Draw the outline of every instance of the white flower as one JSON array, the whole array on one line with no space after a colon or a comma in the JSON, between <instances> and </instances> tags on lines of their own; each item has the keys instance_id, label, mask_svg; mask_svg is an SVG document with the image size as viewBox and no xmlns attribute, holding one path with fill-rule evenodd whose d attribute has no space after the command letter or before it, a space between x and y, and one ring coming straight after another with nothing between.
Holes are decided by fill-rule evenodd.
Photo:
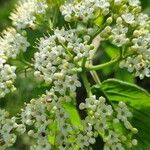
<instances>
[{"instance_id":1,"label":"white flower","mask_svg":"<svg viewBox=\"0 0 150 150\"><path fill-rule=\"evenodd\" d=\"M111 146L114 144L116 144L120 142L119 136L120 135L115 132L111 130L110 129L108 136L107 138L106 136L106 141L105 142L109 144Z\"/></svg>"},{"instance_id":2,"label":"white flower","mask_svg":"<svg viewBox=\"0 0 150 150\"><path fill-rule=\"evenodd\" d=\"M80 109L87 109L89 113L89 116L86 117L86 120L90 120L88 121L93 124L95 129L106 131L104 130L108 129L107 121L106 121L109 116L111 116L113 114L113 110L111 106L112 105L108 105L107 106L106 101L104 97L101 97L97 100L95 95L90 97L85 100L85 104L83 103L82 102L79 106Z\"/></svg>"},{"instance_id":3,"label":"white flower","mask_svg":"<svg viewBox=\"0 0 150 150\"><path fill-rule=\"evenodd\" d=\"M46 10L47 6L48 7L45 1L46 0L21 0L17 5L15 11L11 13L10 18L13 22L13 25L17 27L19 29L23 29L27 27L34 27L36 22L36 16L39 15L44 14Z\"/></svg>"},{"instance_id":4,"label":"white flower","mask_svg":"<svg viewBox=\"0 0 150 150\"><path fill-rule=\"evenodd\" d=\"M9 64L4 64L3 67L0 68L0 97L4 97L5 95L11 91L14 91L15 89L14 85L13 84L14 80L16 79L16 75L15 73L16 67L8 65Z\"/></svg>"},{"instance_id":5,"label":"white flower","mask_svg":"<svg viewBox=\"0 0 150 150\"><path fill-rule=\"evenodd\" d=\"M129 0L129 5L134 6L139 6L140 5L140 1L138 0Z\"/></svg>"},{"instance_id":6,"label":"white flower","mask_svg":"<svg viewBox=\"0 0 150 150\"><path fill-rule=\"evenodd\" d=\"M73 20L73 21L77 20L80 21L87 22L91 19L94 19L95 17L95 13L99 11L100 11L104 14L102 15L107 15L107 12L109 12L109 8L110 4L108 0L84 0L78 3L74 2L75 3L65 3L62 7L61 5L60 9L62 13L62 15L64 15L65 20L69 22Z\"/></svg>"},{"instance_id":7,"label":"white flower","mask_svg":"<svg viewBox=\"0 0 150 150\"><path fill-rule=\"evenodd\" d=\"M127 31L128 33L128 28L126 27L121 26L117 26L113 28L112 31L112 35L110 36L110 40L111 39L113 44L119 47L120 47L128 43L129 41L129 40L126 35Z\"/></svg>"},{"instance_id":8,"label":"white flower","mask_svg":"<svg viewBox=\"0 0 150 150\"><path fill-rule=\"evenodd\" d=\"M6 62L6 60L2 58L0 58L0 68L2 68L4 63Z\"/></svg>"},{"instance_id":9,"label":"white flower","mask_svg":"<svg viewBox=\"0 0 150 150\"><path fill-rule=\"evenodd\" d=\"M35 53L35 63L34 65L36 70L34 74L35 74L35 76L46 81L47 83L52 85L54 90L58 92L62 95L64 95L68 90L74 92L76 91L76 88L81 86L81 84L78 80L77 76L73 70L73 69L78 66L71 61L75 61L77 62L85 58L89 57L90 53L90 52L94 50L94 47L91 43L89 46L87 39L88 41L90 37L88 35L82 39L82 38L78 37L78 31L74 30L71 30L65 31L64 28L60 30L56 29L54 32L54 35L48 36L50 37L45 37L40 39L38 49L39 51Z\"/></svg>"},{"instance_id":10,"label":"white flower","mask_svg":"<svg viewBox=\"0 0 150 150\"><path fill-rule=\"evenodd\" d=\"M149 16L146 14L140 13L137 18L136 18L138 23L139 23L140 26L147 26L149 21Z\"/></svg>"},{"instance_id":11,"label":"white flower","mask_svg":"<svg viewBox=\"0 0 150 150\"><path fill-rule=\"evenodd\" d=\"M130 13L125 13L127 14L123 14L122 17L126 23L131 24L133 24L135 22L134 19L134 15Z\"/></svg>"},{"instance_id":12,"label":"white flower","mask_svg":"<svg viewBox=\"0 0 150 150\"><path fill-rule=\"evenodd\" d=\"M118 149L125 150L126 145L122 139L121 138L123 135L119 133L116 132L117 130L115 127L112 131L112 127L109 122L120 123L119 120L121 120L126 128L132 131L134 129L128 120L128 118L132 116L131 111L130 113L125 103L121 102L119 102L118 107L113 110L111 105L109 105L106 103L106 99L104 97L100 97L97 100L95 95L85 99L85 103L81 103L79 106L79 107L81 110L86 109L88 114L83 122L85 124L91 123L91 128L89 128L92 132L92 128L91 130L92 126L93 128L94 133L103 133L101 134L105 135L104 140L105 144L104 149L107 150L114 150ZM93 139L91 136L90 139ZM128 139L129 141L132 139ZM117 115L116 113L117 111Z\"/></svg>"},{"instance_id":13,"label":"white flower","mask_svg":"<svg viewBox=\"0 0 150 150\"><path fill-rule=\"evenodd\" d=\"M126 69L130 72L134 72L135 76L139 76L142 80L145 76L148 77L150 76L150 51L149 47L150 39L150 34L148 30L142 28L139 30L135 30L134 35L135 36L132 40L133 45L129 48L133 51L133 55L132 55L128 57L124 60L120 62L120 67L123 68L128 68Z\"/></svg>"},{"instance_id":14,"label":"white flower","mask_svg":"<svg viewBox=\"0 0 150 150\"><path fill-rule=\"evenodd\" d=\"M20 133L25 131L26 129L27 131L29 136L35 139L35 141L33 145L30 149L36 150L40 148L43 149L50 149L51 147L51 145L48 140L48 136L50 132L48 127L53 120L50 119L47 112L48 112L48 104L46 100L48 98L47 95L44 95L38 99L32 99L30 103L28 104L26 104L26 106L22 111L20 115L21 117L22 124L18 126L17 131ZM29 130L28 132L28 126L32 127L32 130ZM24 127L27 126L26 128Z\"/></svg>"},{"instance_id":15,"label":"white flower","mask_svg":"<svg viewBox=\"0 0 150 150\"><path fill-rule=\"evenodd\" d=\"M81 148L88 147L90 143L88 141L88 137L81 134L80 133L77 137L77 141L79 144L79 145Z\"/></svg>"},{"instance_id":16,"label":"white flower","mask_svg":"<svg viewBox=\"0 0 150 150\"><path fill-rule=\"evenodd\" d=\"M136 146L138 143L139 142L135 139L133 139L132 142L132 144Z\"/></svg>"},{"instance_id":17,"label":"white flower","mask_svg":"<svg viewBox=\"0 0 150 150\"><path fill-rule=\"evenodd\" d=\"M17 135L16 137L15 130L17 127L18 126L16 122L16 118L15 117L9 118L9 116L8 112L7 112L4 110L0 109L0 141L2 142L4 149L5 147L9 147L11 146L15 143L16 139Z\"/></svg>"},{"instance_id":18,"label":"white flower","mask_svg":"<svg viewBox=\"0 0 150 150\"><path fill-rule=\"evenodd\" d=\"M118 6L121 5L123 0L114 0L114 4Z\"/></svg>"},{"instance_id":19,"label":"white flower","mask_svg":"<svg viewBox=\"0 0 150 150\"><path fill-rule=\"evenodd\" d=\"M121 121L125 122L129 119L128 118L132 117L132 114L128 109L125 103L121 102L119 102L118 107L116 109L117 115L117 119L121 120Z\"/></svg>"},{"instance_id":20,"label":"white flower","mask_svg":"<svg viewBox=\"0 0 150 150\"><path fill-rule=\"evenodd\" d=\"M4 30L2 34L2 37L0 37L0 48L6 56L6 57L11 58L16 58L17 56L20 52L21 51L25 52L27 49L28 46L29 48L29 43L27 41L26 37L22 36L19 32L18 34L17 31L13 28L9 28L5 30Z\"/></svg>"}]
</instances>

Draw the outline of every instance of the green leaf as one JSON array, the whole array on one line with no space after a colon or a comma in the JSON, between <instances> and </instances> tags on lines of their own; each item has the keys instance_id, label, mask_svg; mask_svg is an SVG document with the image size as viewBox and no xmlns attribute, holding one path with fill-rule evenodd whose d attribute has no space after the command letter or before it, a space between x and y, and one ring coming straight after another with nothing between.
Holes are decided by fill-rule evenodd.
<instances>
[{"instance_id":1,"label":"green leaf","mask_svg":"<svg viewBox=\"0 0 150 150\"><path fill-rule=\"evenodd\" d=\"M125 69L117 68L115 72L114 71L115 77L116 79L117 77L117 79L131 83L135 83L135 77L129 72Z\"/></svg>"},{"instance_id":2,"label":"green leaf","mask_svg":"<svg viewBox=\"0 0 150 150\"><path fill-rule=\"evenodd\" d=\"M114 58L119 55L119 49L111 45L107 45L109 46L105 45L105 51L107 55L111 58Z\"/></svg>"},{"instance_id":3,"label":"green leaf","mask_svg":"<svg viewBox=\"0 0 150 150\"><path fill-rule=\"evenodd\" d=\"M99 55L98 59L100 59L100 62L103 63L109 62L111 60L115 58L121 54L119 54L120 52L119 48L115 47L116 46L109 44L111 43L105 42L101 44L101 48L100 50L102 54L101 53L101 58ZM118 63L115 63L111 65L103 68L102 71L105 77L106 76L107 76L116 72L117 69L118 71Z\"/></svg>"},{"instance_id":4,"label":"green leaf","mask_svg":"<svg viewBox=\"0 0 150 150\"><path fill-rule=\"evenodd\" d=\"M80 129L84 129L83 128L79 114L76 107L74 107L76 106L71 103L65 103L63 106L65 110L68 114L70 118L71 123L75 126L79 127Z\"/></svg>"},{"instance_id":5,"label":"green leaf","mask_svg":"<svg viewBox=\"0 0 150 150\"><path fill-rule=\"evenodd\" d=\"M101 26L104 20L105 19L101 16L97 17L99 18L96 18L95 22L94 20L95 25L100 26Z\"/></svg>"},{"instance_id":6,"label":"green leaf","mask_svg":"<svg viewBox=\"0 0 150 150\"><path fill-rule=\"evenodd\" d=\"M53 123L49 125L50 135L49 133L48 139L49 143L53 145L55 144L56 137L57 127L57 123L55 120Z\"/></svg>"},{"instance_id":7,"label":"green leaf","mask_svg":"<svg viewBox=\"0 0 150 150\"><path fill-rule=\"evenodd\" d=\"M114 103L119 101L123 101L127 104L131 111L132 111L133 115L132 122L133 120L133 126L137 128L139 132L138 133L136 136L136 137L138 140L138 146L133 149L138 150L146 150L150 149L150 95L148 92L141 88L133 84L132 84L118 80L112 79L110 79L103 82L102 85L96 85L98 86L94 87L95 91L102 93L108 98L110 102Z\"/></svg>"}]
</instances>

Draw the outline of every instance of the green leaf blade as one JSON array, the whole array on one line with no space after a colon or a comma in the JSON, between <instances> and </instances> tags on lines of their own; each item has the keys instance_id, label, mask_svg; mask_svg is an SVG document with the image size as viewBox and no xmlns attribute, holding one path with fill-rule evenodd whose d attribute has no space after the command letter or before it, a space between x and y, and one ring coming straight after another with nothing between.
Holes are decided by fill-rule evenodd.
<instances>
[{"instance_id":1,"label":"green leaf blade","mask_svg":"<svg viewBox=\"0 0 150 150\"><path fill-rule=\"evenodd\" d=\"M76 106L71 103L64 103L63 108L64 106L65 111L68 113L71 123L75 126L81 128L79 129L83 129L83 128L79 114L76 107L74 107Z\"/></svg>"}]
</instances>

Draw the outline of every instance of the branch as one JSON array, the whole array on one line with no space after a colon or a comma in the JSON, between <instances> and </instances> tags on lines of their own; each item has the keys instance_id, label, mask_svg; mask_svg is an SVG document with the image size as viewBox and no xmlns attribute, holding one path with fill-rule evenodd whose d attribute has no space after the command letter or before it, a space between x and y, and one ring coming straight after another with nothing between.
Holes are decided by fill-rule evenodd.
<instances>
[{"instance_id":1,"label":"branch","mask_svg":"<svg viewBox=\"0 0 150 150\"><path fill-rule=\"evenodd\" d=\"M86 70L90 70L88 71L95 70L99 70L103 68L113 64L119 61L120 59L120 57L116 57L118 58L112 60L108 62L103 64L97 65L93 66L95 65L90 65L86 67Z\"/></svg>"}]
</instances>

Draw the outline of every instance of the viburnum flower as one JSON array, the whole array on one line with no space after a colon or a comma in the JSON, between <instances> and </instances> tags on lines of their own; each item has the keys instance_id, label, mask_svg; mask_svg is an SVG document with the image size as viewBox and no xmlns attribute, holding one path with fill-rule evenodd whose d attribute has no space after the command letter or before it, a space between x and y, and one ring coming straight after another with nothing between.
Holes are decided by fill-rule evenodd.
<instances>
[{"instance_id":1,"label":"viburnum flower","mask_svg":"<svg viewBox=\"0 0 150 150\"><path fill-rule=\"evenodd\" d=\"M17 32L14 28L10 27L12 28L7 28L7 29L3 31L2 36L0 38L0 48L2 52L3 50L3 52L6 57L15 59L17 56L21 51L24 52L27 50L27 46L28 48L30 44L29 43L27 40L28 39L19 33L17 33Z\"/></svg>"},{"instance_id":2,"label":"viburnum flower","mask_svg":"<svg viewBox=\"0 0 150 150\"><path fill-rule=\"evenodd\" d=\"M14 91L16 89L13 84L14 80L16 79L16 75L15 72L16 68L15 66L11 66L7 64L4 64L0 69L0 97L4 97L5 95L11 91Z\"/></svg>"},{"instance_id":3,"label":"viburnum flower","mask_svg":"<svg viewBox=\"0 0 150 150\"><path fill-rule=\"evenodd\" d=\"M150 33L149 29L150 21L149 16L141 12L141 8L139 0L83 0L65 1L57 11L61 11L57 14L48 14L53 7L51 1L41 0L20 0L11 14L12 26L3 31L0 40L0 98L3 98L7 94L15 90L16 79L28 78L27 75L35 80L38 91L29 102L24 104L24 107L20 110L15 117L9 117L8 112L0 108L0 145L5 149L13 145L17 139L17 135L26 135L32 141L29 146L31 150L48 150L52 149L65 150L82 150L92 149L97 140L101 137L104 143L104 150L121 150L130 149L138 144L137 139L133 135L137 133L137 129L132 126L132 114L125 103L121 101L115 103L111 102L101 87L102 84L96 71L115 63L121 68L125 68L130 72L142 79L150 76ZM100 56L103 52L103 44L105 50L105 43L115 47L115 52L118 56L110 61L103 64L94 65L101 59L94 56L98 53ZM95 94L94 85L98 85L102 92ZM56 23L56 19L59 14L61 19ZM103 93L103 97L98 95ZM32 40L32 34L35 36ZM74 117L78 119L73 121ZM62 26L60 22L64 22Z\"/></svg>"},{"instance_id":4,"label":"viburnum flower","mask_svg":"<svg viewBox=\"0 0 150 150\"><path fill-rule=\"evenodd\" d=\"M47 4L45 0L22 0L20 1L19 1L17 5L15 10L11 13L10 18L13 22L13 25L17 27L19 29L23 29L27 27L29 27L34 28L35 26L36 20L36 16L41 15L45 13L47 6L48 8Z\"/></svg>"}]
</instances>

